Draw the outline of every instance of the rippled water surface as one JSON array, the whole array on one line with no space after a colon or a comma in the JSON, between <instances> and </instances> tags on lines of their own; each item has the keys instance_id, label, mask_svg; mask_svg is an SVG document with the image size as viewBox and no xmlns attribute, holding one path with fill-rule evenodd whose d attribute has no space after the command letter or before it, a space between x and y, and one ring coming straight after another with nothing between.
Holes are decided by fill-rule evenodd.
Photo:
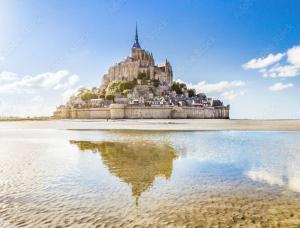
<instances>
[{"instance_id":1,"label":"rippled water surface","mask_svg":"<svg viewBox=\"0 0 300 228\"><path fill-rule=\"evenodd\" d=\"M7 127L0 128L0 227L102 227L106 226L129 227L136 225L144 227L170 226L193 227L197 225L205 227L230 226L240 225L258 227L274 226L293 227L300 225L300 132L198 132L90 131L62 130L46 128L11 128Z\"/></svg>"}]
</instances>

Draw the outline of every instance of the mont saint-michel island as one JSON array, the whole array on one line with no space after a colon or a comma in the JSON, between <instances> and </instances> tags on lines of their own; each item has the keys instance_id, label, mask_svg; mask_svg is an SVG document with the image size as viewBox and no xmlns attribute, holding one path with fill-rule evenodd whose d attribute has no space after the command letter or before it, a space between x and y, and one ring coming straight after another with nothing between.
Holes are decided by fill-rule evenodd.
<instances>
[{"instance_id":1,"label":"mont saint-michel island","mask_svg":"<svg viewBox=\"0 0 300 228\"><path fill-rule=\"evenodd\" d=\"M40 1L0 0L0 228L115 228L296 228L300 228L300 46L299 32L300 18L300 1L276 0L271 1L177 0L104 0L74 1L46 0Z\"/></svg>"},{"instance_id":2,"label":"mont saint-michel island","mask_svg":"<svg viewBox=\"0 0 300 228\"><path fill-rule=\"evenodd\" d=\"M164 63L157 64L152 53L142 48L139 42L138 29L136 25L134 42L131 49L131 55L110 67L107 73L103 76L100 86L89 89L80 89L77 94L73 95L66 104L58 107L53 116L58 119L152 119L229 119L229 105L225 106L222 101L208 97L205 93L196 93L195 89L188 88L185 83L173 80L173 72L171 63L166 59Z\"/></svg>"}]
</instances>

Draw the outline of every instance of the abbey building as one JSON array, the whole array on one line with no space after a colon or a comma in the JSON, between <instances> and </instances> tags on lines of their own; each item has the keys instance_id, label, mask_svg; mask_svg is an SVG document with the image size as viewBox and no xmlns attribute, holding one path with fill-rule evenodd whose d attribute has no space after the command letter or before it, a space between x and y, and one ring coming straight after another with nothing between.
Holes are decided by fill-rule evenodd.
<instances>
[{"instance_id":1,"label":"abbey building","mask_svg":"<svg viewBox=\"0 0 300 228\"><path fill-rule=\"evenodd\" d=\"M114 81L118 82L126 80L128 81L132 81L139 78L137 77L143 73L144 73L148 79L153 80L158 80L169 85L171 85L173 81L173 74L172 67L169 61L166 59L165 63L161 64L156 64L153 55L149 52L141 48L139 41L137 28L136 26L135 40L133 45L131 49L131 56L128 56L125 60L118 63L109 68L108 73L104 75L101 85L102 89L106 88L109 83L110 82Z\"/></svg>"}]
</instances>

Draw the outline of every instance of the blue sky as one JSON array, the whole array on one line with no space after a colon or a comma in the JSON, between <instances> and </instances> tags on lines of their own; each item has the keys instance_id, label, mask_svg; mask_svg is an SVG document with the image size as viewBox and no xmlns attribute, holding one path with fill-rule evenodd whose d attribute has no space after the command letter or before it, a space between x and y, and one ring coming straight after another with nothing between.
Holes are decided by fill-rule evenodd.
<instances>
[{"instance_id":1,"label":"blue sky","mask_svg":"<svg viewBox=\"0 0 300 228\"><path fill-rule=\"evenodd\" d=\"M140 41L142 47L152 52L157 62L163 62L167 57L173 66L174 78L186 82L199 91L205 91L209 96L220 98L231 105L231 118L300 118L299 86L300 64L300 16L300 2L279 0L269 1L248 0L226 1L217 0L147 1L116 0L94 1L74 1L0 0L0 116L49 115L56 106L66 101L67 97L81 86L91 87L99 85L103 74L107 71L110 65L119 61L129 54L133 42L135 23L138 22Z\"/></svg>"}]
</instances>

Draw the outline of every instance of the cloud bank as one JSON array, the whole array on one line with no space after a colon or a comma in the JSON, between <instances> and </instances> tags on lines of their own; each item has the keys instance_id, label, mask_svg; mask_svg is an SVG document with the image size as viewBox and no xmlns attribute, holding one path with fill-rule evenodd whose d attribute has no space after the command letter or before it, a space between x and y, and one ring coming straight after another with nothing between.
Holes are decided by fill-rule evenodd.
<instances>
[{"instance_id":1,"label":"cloud bank","mask_svg":"<svg viewBox=\"0 0 300 228\"><path fill-rule=\"evenodd\" d=\"M175 81L177 81L186 84L188 88L190 88L195 89L197 93L207 93L209 96L214 95L219 97L228 101L230 101L238 97L239 96L244 95L245 91L241 90L242 87L245 87L246 83L246 82L240 80L228 81L222 81L214 83L208 83L205 81L201 81L195 84L189 83L187 83L179 79Z\"/></svg>"},{"instance_id":2,"label":"cloud bank","mask_svg":"<svg viewBox=\"0 0 300 228\"><path fill-rule=\"evenodd\" d=\"M271 54L270 53L267 57L263 58L258 58L252 59L243 65L243 68L246 69L259 69L267 67L271 65L280 61L285 54L281 53L279 53L275 55Z\"/></svg>"},{"instance_id":3,"label":"cloud bank","mask_svg":"<svg viewBox=\"0 0 300 228\"><path fill-rule=\"evenodd\" d=\"M39 74L35 76L25 75L27 76L19 77L16 73L8 72L4 72L0 73L0 81L2 81L0 88L0 93L33 93L37 92L42 89L43 90L54 90L67 89L75 85L79 80L79 76L75 74L70 75L69 71L65 70L61 70L54 73L50 72Z\"/></svg>"},{"instance_id":4,"label":"cloud bank","mask_svg":"<svg viewBox=\"0 0 300 228\"><path fill-rule=\"evenodd\" d=\"M290 83L286 84L280 83L276 83L269 87L269 90L274 91L279 91L284 90L290 88L294 86L294 84Z\"/></svg>"},{"instance_id":5,"label":"cloud bank","mask_svg":"<svg viewBox=\"0 0 300 228\"><path fill-rule=\"evenodd\" d=\"M44 115L50 115L57 105L62 103L79 87L78 83L80 79L78 75L70 73L68 70L60 70L56 72L48 72L35 75L29 75L21 76L13 72L0 72L0 116L21 116Z\"/></svg>"},{"instance_id":6,"label":"cloud bank","mask_svg":"<svg viewBox=\"0 0 300 228\"><path fill-rule=\"evenodd\" d=\"M255 69L259 71L264 77L279 78L294 77L300 75L300 45L298 45L290 48L284 53L270 54L265 57L251 59L246 63L241 66L247 70L251 70Z\"/></svg>"}]
</instances>

